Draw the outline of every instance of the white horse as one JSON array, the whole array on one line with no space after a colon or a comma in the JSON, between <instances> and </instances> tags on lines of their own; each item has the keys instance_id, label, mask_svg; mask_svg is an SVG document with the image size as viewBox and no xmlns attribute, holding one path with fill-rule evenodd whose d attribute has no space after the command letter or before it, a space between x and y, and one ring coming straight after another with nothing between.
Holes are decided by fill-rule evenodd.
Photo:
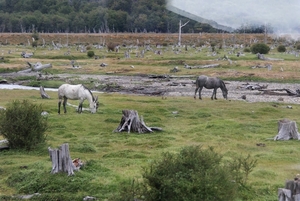
<instances>
[{"instance_id":1,"label":"white horse","mask_svg":"<svg viewBox=\"0 0 300 201\"><path fill-rule=\"evenodd\" d=\"M60 108L62 99L64 99L63 104L64 109L64 113L66 113L66 107L67 99L76 100L80 100L78 108L78 113L81 113L82 111L82 105L85 99L87 99L89 101L90 109L91 113L96 113L97 110L99 105L98 99L98 95L97 97L94 97L91 91L87 88L81 84L75 85L66 84L62 84L58 89L58 96L59 100L58 105L58 114L60 114Z\"/></svg>"}]
</instances>

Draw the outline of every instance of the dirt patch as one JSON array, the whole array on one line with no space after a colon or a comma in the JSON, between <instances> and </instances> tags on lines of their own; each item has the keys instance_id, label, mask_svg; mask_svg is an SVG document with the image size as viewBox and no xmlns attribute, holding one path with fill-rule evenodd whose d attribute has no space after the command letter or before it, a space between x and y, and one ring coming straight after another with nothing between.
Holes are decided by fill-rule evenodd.
<instances>
[{"instance_id":1,"label":"dirt patch","mask_svg":"<svg viewBox=\"0 0 300 201\"><path fill-rule=\"evenodd\" d=\"M159 76L149 75L123 76L113 75L87 75L59 74L54 77L67 81L66 82L76 78L77 80L79 75L81 80L85 80L94 79L95 90L100 85L105 86L101 91L108 93L118 93L140 95L163 96L161 97L176 96L187 96L193 99L195 91L195 81L196 77L188 76L179 76L157 75ZM299 84L266 83L230 81L226 81L225 83L228 89L228 100L238 100L250 102L277 102L295 104L299 103L299 97L291 96L285 91L266 92L257 90L246 89L247 84L265 86L267 90L278 89L288 89L294 91L300 88ZM203 88L202 93L203 101L210 98L212 94L212 90ZM19 76L24 76L24 74L18 73L0 74L4 78ZM217 91L217 98L222 99L222 94L220 88ZM37 73L26 73L27 76L33 76Z\"/></svg>"},{"instance_id":2,"label":"dirt patch","mask_svg":"<svg viewBox=\"0 0 300 201\"><path fill-rule=\"evenodd\" d=\"M105 84L112 87L105 88L104 92L115 92L127 94L152 95L165 97L172 96L188 96L193 98L195 93L195 81L196 77L186 76L168 76L168 75L152 76L148 75L132 76L98 75L81 75L81 79L86 80L92 78L98 80L98 84ZM246 84L266 86L268 90L277 89L288 89L295 91L300 88L299 84L266 83L265 83L251 82L225 81L228 91L228 100L238 100L250 102L277 102L295 104L299 104L299 97L290 96L284 91L270 93L266 93L263 91L247 89ZM208 89L202 89L202 96L204 100L211 97L213 91ZM220 89L217 90L217 98L222 99L222 94ZM61 77L65 76L66 78L71 75L58 75Z\"/></svg>"}]
</instances>

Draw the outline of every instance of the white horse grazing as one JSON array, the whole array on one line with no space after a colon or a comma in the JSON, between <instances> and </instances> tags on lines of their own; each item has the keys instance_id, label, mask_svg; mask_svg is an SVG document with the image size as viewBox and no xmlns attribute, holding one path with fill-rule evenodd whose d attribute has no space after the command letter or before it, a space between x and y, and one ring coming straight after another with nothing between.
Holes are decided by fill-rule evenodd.
<instances>
[{"instance_id":1,"label":"white horse grazing","mask_svg":"<svg viewBox=\"0 0 300 201\"><path fill-rule=\"evenodd\" d=\"M60 114L60 108L62 99L64 99L63 104L64 109L64 113L66 113L66 107L67 99L76 100L80 100L78 108L78 113L81 113L82 111L82 105L85 99L87 99L89 101L90 109L91 113L96 113L97 110L99 105L98 99L98 95L97 97L94 97L91 91L87 88L81 84L75 85L66 84L62 84L58 89L58 96L59 100L58 105L58 114Z\"/></svg>"}]
</instances>

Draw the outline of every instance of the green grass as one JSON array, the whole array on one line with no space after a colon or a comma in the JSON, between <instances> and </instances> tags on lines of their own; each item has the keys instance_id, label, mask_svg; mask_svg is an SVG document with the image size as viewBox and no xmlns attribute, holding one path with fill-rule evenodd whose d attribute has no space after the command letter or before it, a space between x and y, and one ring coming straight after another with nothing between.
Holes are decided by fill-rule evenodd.
<instances>
[{"instance_id":1,"label":"green grass","mask_svg":"<svg viewBox=\"0 0 300 201\"><path fill-rule=\"evenodd\" d=\"M85 113L77 114L73 108L68 107L68 114L57 115L57 98L41 99L36 91L0 90L0 96L5 98L0 101L2 106L16 97L20 99L29 99L36 103L42 103L44 110L50 113L48 120L50 127L47 132L47 143L32 152L9 151L1 152L0 171L0 195L23 194L31 194L37 192L44 194L50 194L54 197L60 195L80 200L85 195L94 196L102 200L110 197L116 190L119 183L128 179L141 178L142 167L147 166L148 162L159 157L162 152L177 152L184 146L193 145L212 146L221 154L227 157L231 157L235 155L250 155L258 160L258 165L250 175L249 182L255 190L260 193L267 187L269 192L261 196L262 200L275 200L277 196L277 188L284 185L285 178L291 178L298 173L299 164L297 159L300 153L297 147L298 142L293 140L284 142L269 140L277 134L277 122L284 117L297 120L299 105L293 105L293 110L288 110L283 107L273 107L271 103L248 103L240 101L227 101L223 100L211 101L207 99L201 100L193 100L188 97L171 97L163 100L159 97L134 96L113 94L104 94L100 95L101 106L96 114ZM71 158L81 158L86 164L84 168L71 177L64 174L50 175L51 163L46 147L56 148L64 143L69 143ZM114 133L113 131L118 125L121 118L123 109L133 109L138 111L148 126L157 126L163 128L162 132L157 131L149 134L123 133ZM256 143L264 143L266 147L258 147ZM50 97L55 97L56 92L49 92ZM173 115L172 111L179 111Z\"/></svg>"},{"instance_id":2,"label":"green grass","mask_svg":"<svg viewBox=\"0 0 300 201\"><path fill-rule=\"evenodd\" d=\"M50 99L41 99L38 91L32 90L0 90L0 106L5 106L15 99L28 99L35 103L41 103L45 111L51 114L48 118L50 127L47 131L47 142L31 152L26 152L14 150L0 152L0 199L9 200L10 195L42 193L38 200L80 200L87 195L96 197L100 200L107 200L117 191L122 182L134 179L141 180L143 167L149 165L149 162L160 157L163 152L178 152L183 146L200 145L206 148L211 146L226 159L239 155L245 156L249 154L258 160L258 165L249 176L249 184L257 196L257 200L277 200L277 189L283 187L286 179L292 179L299 171L300 166L298 160L300 152L297 148L299 142L294 140L288 141L273 141L272 138L278 133L278 120L285 118L297 121L300 107L298 104L292 105L293 109L287 109L283 103L248 103L241 101L229 101L221 100L211 101L208 97L201 101L192 99L188 97L169 97L165 99L153 96L141 96L114 94L99 94L100 108L96 114L85 113L77 114L74 108L68 107L68 114L57 115L57 93L49 91ZM72 56L63 56L70 49L52 50L45 48L17 47L11 54L3 56L10 61L0 64L0 73L15 72L25 68L27 62L53 63L53 67L42 72L50 74L74 73L72 83L82 83L91 88L97 80L88 79L84 80L79 79L79 74L104 74L113 72L117 75L166 74L178 76L183 75L189 75L196 76L200 74L214 75L228 81L237 81L282 82L299 83L299 58L288 54L279 53L273 50L265 57L282 58L285 60L272 62L273 67L271 71L264 69L251 69L250 67L259 64L263 65L271 61L258 61L255 55L248 53L244 56L238 57L228 54L229 48L217 49L218 55L213 57L207 48L202 48L200 52L188 47L188 52L181 48L180 54L175 54L170 47L163 47L163 55L156 55L151 51L145 52L145 58L135 58L135 53L131 52L131 58L124 59L124 48L118 53L107 52L106 49L93 49L96 55L102 55L99 60L87 58L86 53L76 52L76 46L71 46L70 50ZM85 167L70 178L64 173L54 175L50 174L51 168L51 162L48 153L48 147L56 148L65 143L69 143L71 158L80 157L85 163ZM119 124L124 109L138 110L139 115L143 117L146 124L151 127L160 127L164 130L148 134L124 133L117 133L113 132ZM27 85L56 88L67 80L45 80L39 81L34 77L25 76L11 79L12 82L31 80ZM193 66L220 63L220 67L207 69L187 69L183 67L184 63ZM35 53L34 58L26 59L19 57L22 51ZM70 60L76 60L76 65L83 67L79 69L71 69ZM230 65L228 61L221 60L226 54L234 63ZM177 73L169 73L176 65L181 70ZM108 63L108 67L103 68L98 67L101 62ZM0 46L6 52L13 47ZM78 101L68 101L72 104L78 105ZM257 146L258 143L265 143L265 147ZM83 107L89 107L85 100ZM132 64L136 68L129 68ZM98 88L104 88L101 84Z\"/></svg>"}]
</instances>

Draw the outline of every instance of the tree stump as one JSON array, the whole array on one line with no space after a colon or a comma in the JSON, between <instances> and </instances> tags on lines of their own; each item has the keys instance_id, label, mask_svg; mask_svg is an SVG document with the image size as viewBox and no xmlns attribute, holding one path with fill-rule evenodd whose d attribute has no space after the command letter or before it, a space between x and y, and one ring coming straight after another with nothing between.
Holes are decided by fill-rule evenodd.
<instances>
[{"instance_id":1,"label":"tree stump","mask_svg":"<svg viewBox=\"0 0 300 201\"><path fill-rule=\"evenodd\" d=\"M44 99L49 99L50 97L45 91L43 86L40 86L40 94L43 100Z\"/></svg>"},{"instance_id":2,"label":"tree stump","mask_svg":"<svg viewBox=\"0 0 300 201\"><path fill-rule=\"evenodd\" d=\"M141 119L140 119L137 111L133 110L122 110L123 115L121 119L121 121L119 125L114 131L115 132L121 132L126 131L129 133L131 132L129 131L141 133L147 133L155 131L153 130L157 130L161 131L163 129L156 127L148 127L144 122L142 116Z\"/></svg>"},{"instance_id":3,"label":"tree stump","mask_svg":"<svg viewBox=\"0 0 300 201\"><path fill-rule=\"evenodd\" d=\"M68 173L68 177L69 176L74 174L74 170L78 170L73 163L69 153L69 147L68 143L64 143L66 144L62 144L58 149L52 149L49 147L48 149L51 161L52 161L52 168L51 173L54 174L60 172L64 172Z\"/></svg>"},{"instance_id":4,"label":"tree stump","mask_svg":"<svg viewBox=\"0 0 300 201\"><path fill-rule=\"evenodd\" d=\"M299 140L300 139L300 135L299 135L297 126L295 121L291 121L287 119L283 119L278 121L278 133L274 138L274 140L286 140L295 139Z\"/></svg>"}]
</instances>

